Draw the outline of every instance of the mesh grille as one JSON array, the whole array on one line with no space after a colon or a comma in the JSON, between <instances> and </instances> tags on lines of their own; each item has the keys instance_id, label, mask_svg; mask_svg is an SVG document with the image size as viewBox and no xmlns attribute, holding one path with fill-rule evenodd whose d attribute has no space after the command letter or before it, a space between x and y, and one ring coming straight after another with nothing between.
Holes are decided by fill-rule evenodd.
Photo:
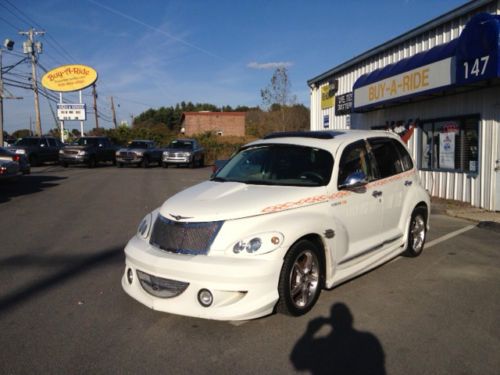
<instances>
[{"instance_id":1,"label":"mesh grille","mask_svg":"<svg viewBox=\"0 0 500 375\"><path fill-rule=\"evenodd\" d=\"M187 223L170 221L164 217L159 215L153 227L150 243L158 247L163 250L175 253L198 255L206 255L211 245L223 223L222 221L213 222Z\"/></svg>"}]
</instances>

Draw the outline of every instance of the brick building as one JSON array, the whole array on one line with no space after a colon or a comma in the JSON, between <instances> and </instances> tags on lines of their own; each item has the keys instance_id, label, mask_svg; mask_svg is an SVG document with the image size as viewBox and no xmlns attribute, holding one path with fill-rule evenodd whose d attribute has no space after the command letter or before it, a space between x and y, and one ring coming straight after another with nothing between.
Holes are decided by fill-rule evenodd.
<instances>
[{"instance_id":1,"label":"brick building","mask_svg":"<svg viewBox=\"0 0 500 375\"><path fill-rule=\"evenodd\" d=\"M183 129L186 136L190 136L203 133L210 131L222 136L245 136L245 124L246 112L184 112L182 116L181 127Z\"/></svg>"}]
</instances>

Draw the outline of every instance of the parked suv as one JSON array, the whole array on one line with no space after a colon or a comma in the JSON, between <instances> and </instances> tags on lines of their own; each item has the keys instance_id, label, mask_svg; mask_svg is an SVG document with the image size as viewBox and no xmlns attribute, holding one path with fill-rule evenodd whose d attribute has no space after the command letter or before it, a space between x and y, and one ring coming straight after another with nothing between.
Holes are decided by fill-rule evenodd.
<instances>
[{"instance_id":1,"label":"parked suv","mask_svg":"<svg viewBox=\"0 0 500 375\"><path fill-rule=\"evenodd\" d=\"M276 133L242 147L211 179L176 194L142 220L135 235L125 247L126 265L121 285L129 295L145 305L160 311L219 320L245 320L269 314L275 310L294 316L305 314L314 306L323 288L329 289L386 262L404 252L410 256L417 256L422 252L429 224L430 199L420 182L417 170L406 148L396 136L386 132L345 130L330 132L302 132Z\"/></svg>"},{"instance_id":2,"label":"parked suv","mask_svg":"<svg viewBox=\"0 0 500 375\"><path fill-rule=\"evenodd\" d=\"M63 147L63 143L58 138L44 136L42 137L26 137L18 139L12 146L6 147L9 150L18 154L24 154L28 159L31 166L36 166L46 162L57 162L59 150Z\"/></svg>"},{"instance_id":3,"label":"parked suv","mask_svg":"<svg viewBox=\"0 0 500 375\"><path fill-rule=\"evenodd\" d=\"M117 148L108 137L96 136L80 137L69 146L66 146L59 151L59 161L62 166L66 167L70 164L85 164L90 168L95 167L100 162L109 162L116 163L115 154Z\"/></svg>"},{"instance_id":4,"label":"parked suv","mask_svg":"<svg viewBox=\"0 0 500 375\"><path fill-rule=\"evenodd\" d=\"M117 167L123 167L123 165L134 165L141 166L145 168L149 167L151 163L156 163L160 165L162 161L162 150L156 147L155 142L150 140L133 140L124 148L119 149L116 153Z\"/></svg>"},{"instance_id":5,"label":"parked suv","mask_svg":"<svg viewBox=\"0 0 500 375\"><path fill-rule=\"evenodd\" d=\"M197 167L203 167L204 165L205 152L203 147L194 139L176 139L169 144L163 153L162 166L165 168L172 164L179 165L187 165L191 168Z\"/></svg>"}]
</instances>

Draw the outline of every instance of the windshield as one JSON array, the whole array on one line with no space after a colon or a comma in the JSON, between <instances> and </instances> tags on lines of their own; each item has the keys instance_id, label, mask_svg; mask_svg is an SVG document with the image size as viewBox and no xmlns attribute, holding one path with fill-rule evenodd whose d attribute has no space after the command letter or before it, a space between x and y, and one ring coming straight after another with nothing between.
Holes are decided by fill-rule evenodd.
<instances>
[{"instance_id":1,"label":"windshield","mask_svg":"<svg viewBox=\"0 0 500 375\"><path fill-rule=\"evenodd\" d=\"M133 148L146 149L148 146L149 145L145 142L135 141L133 141L128 144L128 148Z\"/></svg>"},{"instance_id":2,"label":"windshield","mask_svg":"<svg viewBox=\"0 0 500 375\"><path fill-rule=\"evenodd\" d=\"M215 181L230 181L251 184L302 186L322 186L329 183L333 167L333 157L329 152L320 149L301 146L265 144L251 147L241 150L211 179Z\"/></svg>"},{"instance_id":3,"label":"windshield","mask_svg":"<svg viewBox=\"0 0 500 375\"><path fill-rule=\"evenodd\" d=\"M98 143L98 139L94 138L79 138L73 142L72 145L82 146L93 145L97 145Z\"/></svg>"},{"instance_id":4,"label":"windshield","mask_svg":"<svg viewBox=\"0 0 500 375\"><path fill-rule=\"evenodd\" d=\"M192 149L193 147L193 143L194 142L190 141L175 140L171 142L168 147L170 148L177 149Z\"/></svg>"},{"instance_id":5,"label":"windshield","mask_svg":"<svg viewBox=\"0 0 500 375\"><path fill-rule=\"evenodd\" d=\"M37 146L39 143L39 139L37 138L20 138L22 139L18 139L14 144L16 146Z\"/></svg>"}]
</instances>

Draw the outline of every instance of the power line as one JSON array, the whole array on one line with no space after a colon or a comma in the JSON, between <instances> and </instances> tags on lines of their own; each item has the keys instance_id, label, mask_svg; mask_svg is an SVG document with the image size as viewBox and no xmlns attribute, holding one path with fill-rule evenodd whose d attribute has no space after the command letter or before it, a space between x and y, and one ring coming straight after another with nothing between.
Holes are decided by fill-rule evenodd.
<instances>
[{"instance_id":1,"label":"power line","mask_svg":"<svg viewBox=\"0 0 500 375\"><path fill-rule=\"evenodd\" d=\"M2 17L0 17L0 21L1 20L10 26L17 32L17 31L21 28L17 27Z\"/></svg>"}]
</instances>

